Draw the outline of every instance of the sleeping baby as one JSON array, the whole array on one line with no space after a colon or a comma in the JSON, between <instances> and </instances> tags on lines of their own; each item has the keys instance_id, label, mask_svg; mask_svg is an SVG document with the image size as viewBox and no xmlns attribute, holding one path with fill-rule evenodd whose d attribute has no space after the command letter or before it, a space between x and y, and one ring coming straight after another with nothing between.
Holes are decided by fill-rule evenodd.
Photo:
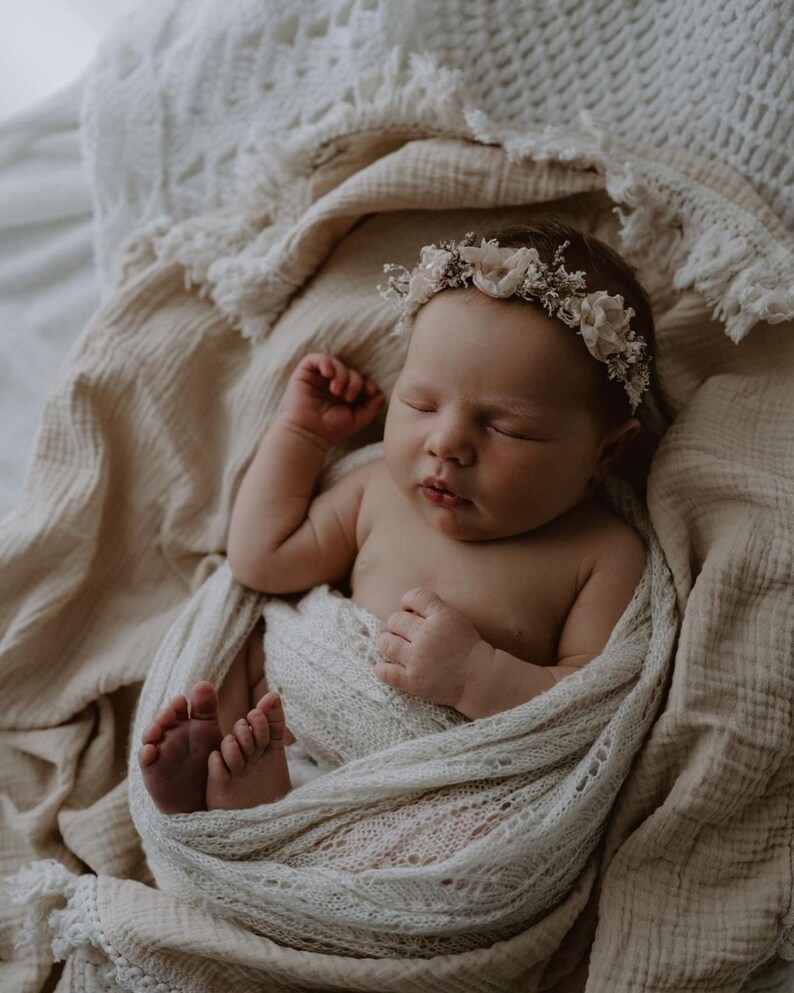
<instances>
[{"instance_id":1,"label":"sleeping baby","mask_svg":"<svg viewBox=\"0 0 794 993\"><path fill-rule=\"evenodd\" d=\"M250 588L278 597L330 583L385 622L372 677L403 693L452 708L471 721L519 706L599 656L641 579L647 554L640 534L598 501L598 486L641 429L635 411L648 384L654 324L647 296L626 261L599 240L553 221L530 228L512 228L477 241L473 236L422 248L421 260L411 271L394 266L384 295L396 300L402 313L396 330L410 333L405 361L390 398L384 427L383 456L358 467L320 494L312 496L331 447L354 436L375 419L385 400L377 384L333 354L304 355L291 375L279 412L264 436L236 496L228 539L228 560L235 578ZM144 733L138 758L147 788L162 813L241 808L275 801L291 790L285 747L292 740L280 694L267 688L261 630L257 629L230 669L219 692L206 680L171 701Z\"/></svg>"}]
</instances>

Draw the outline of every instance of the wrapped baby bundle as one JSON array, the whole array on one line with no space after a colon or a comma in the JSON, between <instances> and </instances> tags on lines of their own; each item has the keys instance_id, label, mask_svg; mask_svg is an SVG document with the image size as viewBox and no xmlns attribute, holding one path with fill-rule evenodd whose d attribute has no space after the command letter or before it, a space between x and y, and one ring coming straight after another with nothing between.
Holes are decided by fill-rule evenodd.
<instances>
[{"instance_id":1,"label":"wrapped baby bundle","mask_svg":"<svg viewBox=\"0 0 794 993\"><path fill-rule=\"evenodd\" d=\"M298 601L259 595L238 585L224 564L199 589L163 643L143 688L134 732L130 771L131 808L158 886L289 947L362 957L433 956L478 948L515 935L547 913L579 883L593 884L596 850L617 793L653 719L664 688L677 628L674 588L668 568L645 511L626 482L613 475L602 486L603 500L641 533L648 548L647 566L633 598L616 626L602 655L540 696L511 710L472 722L451 709L414 698L381 683L373 673L382 620L325 585L311 591ZM135 756L141 732L164 703L202 677L218 683L260 615L264 614L268 684L283 693L289 725L322 772L277 802L244 810L162 815L145 789Z\"/></svg>"}]
</instances>

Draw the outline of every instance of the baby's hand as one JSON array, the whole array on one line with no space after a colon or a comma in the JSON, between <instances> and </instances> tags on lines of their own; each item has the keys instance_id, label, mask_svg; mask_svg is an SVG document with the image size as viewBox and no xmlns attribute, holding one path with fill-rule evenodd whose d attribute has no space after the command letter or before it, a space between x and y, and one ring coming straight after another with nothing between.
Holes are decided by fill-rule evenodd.
<instances>
[{"instance_id":1,"label":"baby's hand","mask_svg":"<svg viewBox=\"0 0 794 993\"><path fill-rule=\"evenodd\" d=\"M385 397L371 380L364 380L359 372L347 366L337 358L323 353L312 353L303 357L291 375L280 410L282 420L311 433L331 445L348 439L366 426L375 418Z\"/></svg>"},{"instance_id":2,"label":"baby's hand","mask_svg":"<svg viewBox=\"0 0 794 993\"><path fill-rule=\"evenodd\" d=\"M466 616L428 589L420 588L408 592L400 599L403 609L390 615L386 622L388 629L379 636L378 648L387 657L375 665L374 672L381 681L404 692L439 704L457 707L476 669L487 665L493 653L492 647L484 641Z\"/></svg>"}]
</instances>

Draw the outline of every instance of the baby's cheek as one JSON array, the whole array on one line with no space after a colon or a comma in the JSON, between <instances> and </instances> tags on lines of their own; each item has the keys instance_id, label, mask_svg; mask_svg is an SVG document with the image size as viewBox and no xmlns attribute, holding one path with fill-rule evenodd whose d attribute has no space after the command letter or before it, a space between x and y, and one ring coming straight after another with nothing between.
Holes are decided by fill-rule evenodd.
<instances>
[{"instance_id":1,"label":"baby's cheek","mask_svg":"<svg viewBox=\"0 0 794 993\"><path fill-rule=\"evenodd\" d=\"M397 488L408 493L417 480L417 456L409 450L407 446L397 442L388 447L384 443L384 462L391 478Z\"/></svg>"}]
</instances>

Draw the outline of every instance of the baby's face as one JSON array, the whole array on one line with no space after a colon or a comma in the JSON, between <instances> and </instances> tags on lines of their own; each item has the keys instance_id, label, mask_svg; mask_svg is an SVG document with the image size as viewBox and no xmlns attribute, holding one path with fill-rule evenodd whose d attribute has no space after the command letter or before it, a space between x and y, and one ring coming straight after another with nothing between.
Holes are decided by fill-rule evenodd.
<instances>
[{"instance_id":1,"label":"baby's face","mask_svg":"<svg viewBox=\"0 0 794 993\"><path fill-rule=\"evenodd\" d=\"M524 533L546 524L580 503L592 491L591 480L605 437L594 411L594 376L606 374L606 367L592 359L580 337L560 322L519 301L495 301L478 293L448 290L435 295L417 315L406 359L391 398L384 428L384 459L396 484L423 517L438 530L458 540L491 540ZM443 501L422 483L433 477L466 502Z\"/></svg>"}]
</instances>

